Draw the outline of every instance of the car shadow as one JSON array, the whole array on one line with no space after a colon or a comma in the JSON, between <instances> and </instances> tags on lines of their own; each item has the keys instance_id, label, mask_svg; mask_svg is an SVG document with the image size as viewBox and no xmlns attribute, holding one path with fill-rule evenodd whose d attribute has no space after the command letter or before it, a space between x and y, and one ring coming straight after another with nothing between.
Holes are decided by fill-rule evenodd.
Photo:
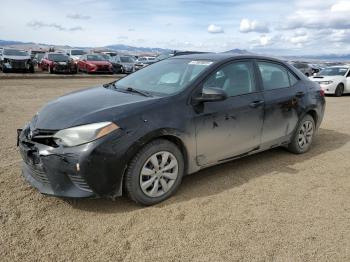
<instances>
[{"instance_id":1,"label":"car shadow","mask_svg":"<svg viewBox=\"0 0 350 262\"><path fill-rule=\"evenodd\" d=\"M350 135L336 131L327 129L320 129L314 139L312 147L308 153L298 155L287 152L284 148L277 148L239 159L223 164L205 169L194 174L184 177L179 189L175 195L168 200L155 206L159 208L165 206L180 202L188 201L192 199L200 198L215 195L243 184L254 178L267 175L281 175L281 173L294 174L300 172L293 167L295 164L304 162L327 152L336 150L345 144L350 141ZM145 207L137 205L125 197L121 197L114 201L103 199L86 199L69 201L73 208L79 209L92 212L113 213L128 212Z\"/></svg>"}]
</instances>

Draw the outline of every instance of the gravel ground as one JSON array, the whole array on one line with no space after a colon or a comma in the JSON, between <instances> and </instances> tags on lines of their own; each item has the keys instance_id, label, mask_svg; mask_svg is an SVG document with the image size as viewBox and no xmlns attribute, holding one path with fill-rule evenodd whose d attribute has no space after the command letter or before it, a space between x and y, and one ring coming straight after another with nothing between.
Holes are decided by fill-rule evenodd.
<instances>
[{"instance_id":1,"label":"gravel ground","mask_svg":"<svg viewBox=\"0 0 350 262\"><path fill-rule=\"evenodd\" d=\"M91 79L33 80L0 80L0 157L0 256L2 261L180 261L350 261L350 96L338 98L327 96L327 108L325 118L310 152L303 155L293 155L282 149L276 149L205 170L185 178L177 194L170 199L156 206L144 208L136 205L125 198L114 200L65 200L42 195L28 185L20 175L20 157L15 146L16 128L23 126L44 103L62 94L87 86L91 86L110 81L106 79Z\"/></svg>"}]
</instances>

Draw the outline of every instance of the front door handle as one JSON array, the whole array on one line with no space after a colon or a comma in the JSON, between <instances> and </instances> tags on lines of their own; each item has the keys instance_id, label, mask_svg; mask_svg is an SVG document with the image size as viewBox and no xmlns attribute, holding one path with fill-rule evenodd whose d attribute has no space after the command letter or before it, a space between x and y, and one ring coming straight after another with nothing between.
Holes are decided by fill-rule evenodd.
<instances>
[{"instance_id":1,"label":"front door handle","mask_svg":"<svg viewBox=\"0 0 350 262\"><path fill-rule=\"evenodd\" d=\"M249 104L251 105L248 105L252 108L256 108L259 107L259 106L264 104L264 101L262 100L258 100L260 101L255 101Z\"/></svg>"},{"instance_id":2,"label":"front door handle","mask_svg":"<svg viewBox=\"0 0 350 262\"><path fill-rule=\"evenodd\" d=\"M304 92L300 91L301 92L297 92L295 96L299 98L301 98L306 94Z\"/></svg>"}]
</instances>

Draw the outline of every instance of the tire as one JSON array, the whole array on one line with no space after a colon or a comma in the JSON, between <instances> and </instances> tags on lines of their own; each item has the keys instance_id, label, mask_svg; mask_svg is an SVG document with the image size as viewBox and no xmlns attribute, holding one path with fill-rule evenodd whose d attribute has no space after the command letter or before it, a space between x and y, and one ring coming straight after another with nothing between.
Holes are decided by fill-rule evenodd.
<instances>
[{"instance_id":1,"label":"tire","mask_svg":"<svg viewBox=\"0 0 350 262\"><path fill-rule=\"evenodd\" d=\"M305 73L305 74L308 78L310 76L309 73Z\"/></svg>"},{"instance_id":2,"label":"tire","mask_svg":"<svg viewBox=\"0 0 350 262\"><path fill-rule=\"evenodd\" d=\"M54 72L53 68L52 70L51 68L48 64L48 72L51 74L55 73Z\"/></svg>"},{"instance_id":3,"label":"tire","mask_svg":"<svg viewBox=\"0 0 350 262\"><path fill-rule=\"evenodd\" d=\"M31 66L29 70L30 73L34 73L35 72L34 67L35 66Z\"/></svg>"},{"instance_id":4,"label":"tire","mask_svg":"<svg viewBox=\"0 0 350 262\"><path fill-rule=\"evenodd\" d=\"M344 86L341 82L337 87L335 91L335 96L337 97L341 97L343 94L344 90Z\"/></svg>"},{"instance_id":5,"label":"tire","mask_svg":"<svg viewBox=\"0 0 350 262\"><path fill-rule=\"evenodd\" d=\"M131 161L126 172L124 179L124 187L129 198L137 203L144 205L153 205L161 202L173 195L181 183L184 172L184 159L182 154L178 147L170 141L162 139L158 139L151 142L141 149ZM156 162L156 165L152 164Z\"/></svg>"},{"instance_id":6,"label":"tire","mask_svg":"<svg viewBox=\"0 0 350 262\"><path fill-rule=\"evenodd\" d=\"M290 143L287 148L289 151L295 154L300 154L305 153L310 149L313 139L315 132L315 122L312 116L308 114L302 118L298 125Z\"/></svg>"}]
</instances>

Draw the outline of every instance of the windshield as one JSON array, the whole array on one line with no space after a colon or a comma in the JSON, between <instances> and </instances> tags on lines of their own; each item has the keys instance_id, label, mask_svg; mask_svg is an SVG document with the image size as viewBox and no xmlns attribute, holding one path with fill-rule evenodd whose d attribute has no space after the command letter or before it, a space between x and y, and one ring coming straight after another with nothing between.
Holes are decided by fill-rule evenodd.
<instances>
[{"instance_id":1,"label":"windshield","mask_svg":"<svg viewBox=\"0 0 350 262\"><path fill-rule=\"evenodd\" d=\"M308 68L308 65L307 64L299 63L293 63L292 65L297 68L300 69Z\"/></svg>"},{"instance_id":2,"label":"windshield","mask_svg":"<svg viewBox=\"0 0 350 262\"><path fill-rule=\"evenodd\" d=\"M109 55L105 54L101 54L99 55L105 59L103 60L109 61L111 57Z\"/></svg>"},{"instance_id":3,"label":"windshield","mask_svg":"<svg viewBox=\"0 0 350 262\"><path fill-rule=\"evenodd\" d=\"M348 70L348 68L344 67L329 67L324 69L319 72L319 75L324 76L344 76Z\"/></svg>"},{"instance_id":4,"label":"windshield","mask_svg":"<svg viewBox=\"0 0 350 262\"><path fill-rule=\"evenodd\" d=\"M135 61L131 58L133 57L127 57L129 56L123 57L124 56L120 57L120 61L124 63L132 63Z\"/></svg>"},{"instance_id":5,"label":"windshield","mask_svg":"<svg viewBox=\"0 0 350 262\"><path fill-rule=\"evenodd\" d=\"M129 87L158 95L169 95L177 93L181 91L189 84L205 69L212 63L212 61L204 60L198 60L194 61L189 59L171 59L169 60L164 60L146 67L143 69L123 78L116 82L116 87L125 88Z\"/></svg>"},{"instance_id":6,"label":"windshield","mask_svg":"<svg viewBox=\"0 0 350 262\"><path fill-rule=\"evenodd\" d=\"M48 59L51 61L60 62L64 62L70 60L67 58L69 57L63 54L48 54Z\"/></svg>"},{"instance_id":7,"label":"windshield","mask_svg":"<svg viewBox=\"0 0 350 262\"><path fill-rule=\"evenodd\" d=\"M98 55L87 55L87 60L90 61L105 61L105 60L102 56Z\"/></svg>"},{"instance_id":8,"label":"windshield","mask_svg":"<svg viewBox=\"0 0 350 262\"><path fill-rule=\"evenodd\" d=\"M82 50L71 50L71 55L74 55L72 56L77 55L83 55L86 53Z\"/></svg>"},{"instance_id":9,"label":"windshield","mask_svg":"<svg viewBox=\"0 0 350 262\"><path fill-rule=\"evenodd\" d=\"M4 55L15 56L28 56L28 53L26 51L11 49L4 49L3 53Z\"/></svg>"}]
</instances>

